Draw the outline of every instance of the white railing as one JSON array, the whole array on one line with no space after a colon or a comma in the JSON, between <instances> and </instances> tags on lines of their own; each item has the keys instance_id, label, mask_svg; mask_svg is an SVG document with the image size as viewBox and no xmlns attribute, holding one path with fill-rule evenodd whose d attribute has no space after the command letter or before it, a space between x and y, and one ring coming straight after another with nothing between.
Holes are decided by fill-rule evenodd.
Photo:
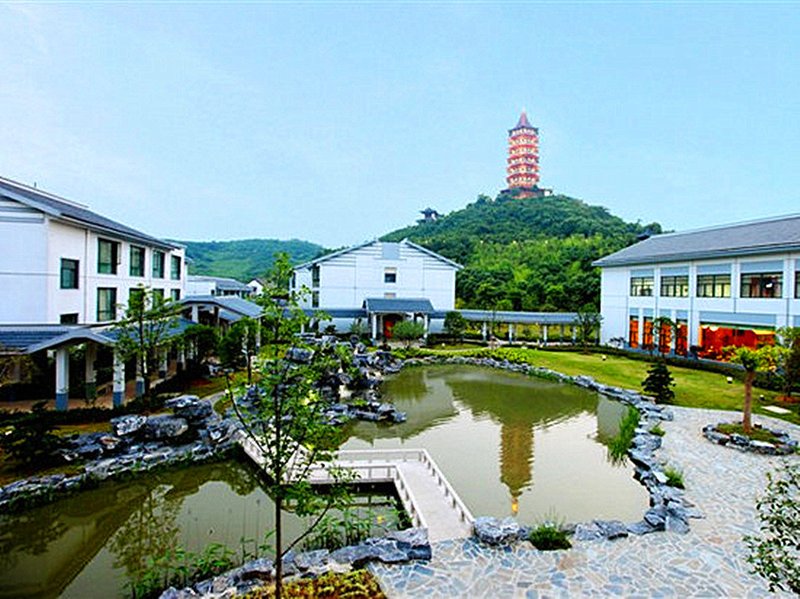
<instances>
[{"instance_id":1,"label":"white railing","mask_svg":"<svg viewBox=\"0 0 800 599\"><path fill-rule=\"evenodd\" d=\"M438 485L443 489L445 496L451 503L452 507L458 511L462 522L469 525L474 524L474 518L469 509L453 488L441 471L436 463L425 449L421 450L423 457L422 461L436 480Z\"/></svg>"}]
</instances>

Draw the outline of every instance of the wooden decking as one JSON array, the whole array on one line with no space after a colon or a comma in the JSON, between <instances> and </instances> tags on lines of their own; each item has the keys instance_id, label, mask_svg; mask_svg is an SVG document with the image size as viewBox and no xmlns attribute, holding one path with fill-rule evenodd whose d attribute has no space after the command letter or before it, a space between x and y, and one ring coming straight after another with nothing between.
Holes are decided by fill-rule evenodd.
<instances>
[{"instance_id":1,"label":"wooden decking","mask_svg":"<svg viewBox=\"0 0 800 599\"><path fill-rule=\"evenodd\" d=\"M319 464L311 472L310 481L315 484L329 484L333 480L328 468L334 466L355 472L358 482L392 482L414 526L426 527L431 541L469 537L472 533L473 516L441 472L438 466L424 449L403 450L347 450L338 452L336 461L330 464ZM244 435L240 435L239 442L246 454L258 465L262 465L262 457L255 443Z\"/></svg>"}]
</instances>

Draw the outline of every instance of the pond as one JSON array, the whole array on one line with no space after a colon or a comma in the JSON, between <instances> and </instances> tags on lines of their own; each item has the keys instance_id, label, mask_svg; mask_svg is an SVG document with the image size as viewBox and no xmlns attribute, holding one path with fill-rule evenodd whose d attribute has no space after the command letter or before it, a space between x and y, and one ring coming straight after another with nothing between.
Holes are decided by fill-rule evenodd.
<instances>
[{"instance_id":1,"label":"pond","mask_svg":"<svg viewBox=\"0 0 800 599\"><path fill-rule=\"evenodd\" d=\"M125 584L141 575L147 558L163 555L166 550L182 547L188 551L198 552L211 543L221 543L240 554L243 548L252 554L264 540L266 532L274 529L274 505L251 467L235 461L194 466L145 475L128 482L111 483L20 514L0 517L0 597L129 597ZM356 493L354 500L360 513L374 515L388 527L400 503L382 489L377 493ZM292 540L303 530L305 521L287 512L283 518L286 537Z\"/></svg>"},{"instance_id":2,"label":"pond","mask_svg":"<svg viewBox=\"0 0 800 599\"><path fill-rule=\"evenodd\" d=\"M344 449L389 448L426 448L474 515L515 516L523 523L534 524L550 516L569 522L603 519L639 520L650 502L646 489L632 478L633 468L627 461L616 463L609 458L605 443L618 433L619 424L628 407L599 394L573 386L494 369L465 366L410 367L387 379L383 387L384 396L409 415L406 423L389 427L363 421L349 425L351 436Z\"/></svg>"}]
</instances>

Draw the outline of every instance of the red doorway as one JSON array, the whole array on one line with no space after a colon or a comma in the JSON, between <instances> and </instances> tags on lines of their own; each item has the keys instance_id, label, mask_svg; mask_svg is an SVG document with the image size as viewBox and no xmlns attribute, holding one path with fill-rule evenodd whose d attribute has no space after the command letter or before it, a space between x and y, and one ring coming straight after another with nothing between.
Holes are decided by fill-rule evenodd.
<instances>
[{"instance_id":1,"label":"red doorway","mask_svg":"<svg viewBox=\"0 0 800 599\"><path fill-rule=\"evenodd\" d=\"M392 338L392 329L396 323L402 320L402 317L398 315L393 315L387 314L383 316L383 335L384 339L388 340Z\"/></svg>"}]
</instances>

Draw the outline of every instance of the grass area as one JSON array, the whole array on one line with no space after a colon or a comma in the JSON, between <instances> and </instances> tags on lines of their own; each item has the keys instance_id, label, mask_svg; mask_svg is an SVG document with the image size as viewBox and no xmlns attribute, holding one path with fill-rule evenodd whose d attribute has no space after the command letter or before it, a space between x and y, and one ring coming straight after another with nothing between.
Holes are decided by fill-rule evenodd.
<instances>
[{"instance_id":1,"label":"grass area","mask_svg":"<svg viewBox=\"0 0 800 599\"><path fill-rule=\"evenodd\" d=\"M60 436L65 437L75 434L85 434L99 432L106 432L111 433L112 429L109 421L103 422L95 422L72 424L68 424L57 426L54 433Z\"/></svg>"},{"instance_id":2,"label":"grass area","mask_svg":"<svg viewBox=\"0 0 800 599\"><path fill-rule=\"evenodd\" d=\"M347 573L338 573L330 572L313 579L306 579L284 583L282 596L288 599L336 599L340 598L357 599L385 599L385 595L382 591L375 577L366 570L358 570ZM258 589L244 596L247 599L269 599L275 596L274 585Z\"/></svg>"},{"instance_id":3,"label":"grass area","mask_svg":"<svg viewBox=\"0 0 800 599\"><path fill-rule=\"evenodd\" d=\"M641 383L646 378L649 362L609 354L604 361L602 354L584 354L579 352L510 348L494 349L493 355L519 361L523 361L535 366L544 367L569 375L589 375L602 383L641 391ZM700 408L741 411L743 403L743 383L735 380L729 385L726 375L676 366L668 366L675 381L675 405ZM765 396L764 402L754 401L754 412L784 419L791 422L800 424L800 417L793 407L777 400L779 393L771 391L759 389L754 392L756 399L760 394ZM763 405L776 404L793 410L791 414L781 415L763 411ZM460 353L440 350L430 350L435 354ZM479 353L491 353L489 349Z\"/></svg>"}]
</instances>

